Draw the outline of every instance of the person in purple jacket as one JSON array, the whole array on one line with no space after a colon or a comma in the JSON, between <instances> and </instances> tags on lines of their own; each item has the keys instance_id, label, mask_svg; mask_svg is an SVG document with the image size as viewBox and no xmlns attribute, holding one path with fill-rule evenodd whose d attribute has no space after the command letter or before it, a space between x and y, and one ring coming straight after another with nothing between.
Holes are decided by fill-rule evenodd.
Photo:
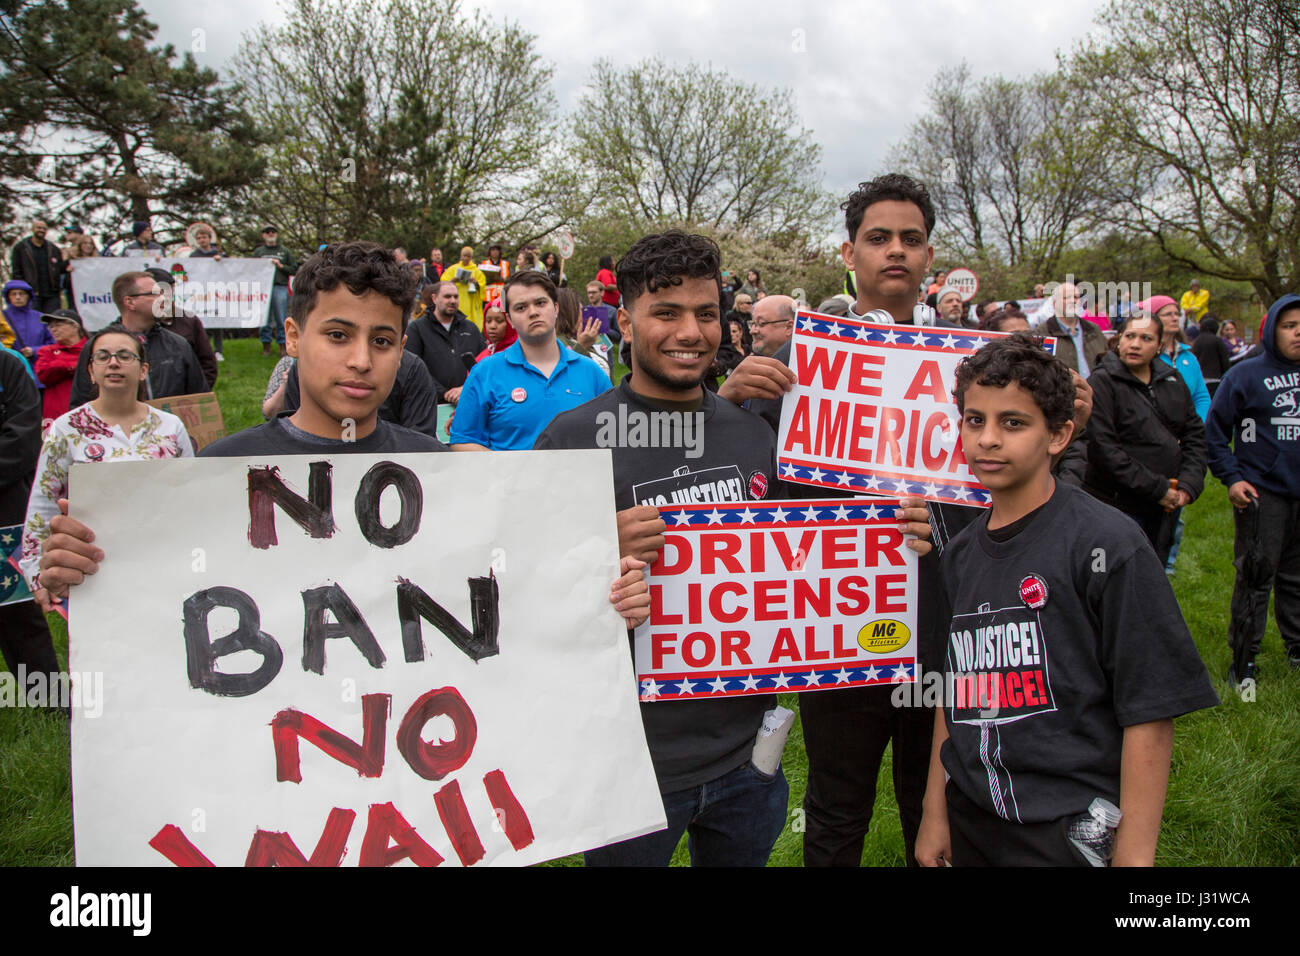
<instances>
[{"instance_id":1,"label":"person in purple jacket","mask_svg":"<svg viewBox=\"0 0 1300 956\"><path fill-rule=\"evenodd\" d=\"M55 344L51 334L41 319L42 311L32 306L32 286L22 279L12 279L3 286L4 299L3 310L4 319L15 334L15 339L12 348L23 356L34 367L36 353L42 346Z\"/></svg>"}]
</instances>

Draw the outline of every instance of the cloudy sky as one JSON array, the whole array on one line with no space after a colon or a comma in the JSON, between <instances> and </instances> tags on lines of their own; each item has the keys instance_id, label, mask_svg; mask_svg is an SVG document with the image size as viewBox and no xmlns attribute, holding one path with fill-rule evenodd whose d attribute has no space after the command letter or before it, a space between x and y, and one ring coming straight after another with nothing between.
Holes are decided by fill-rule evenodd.
<instances>
[{"instance_id":1,"label":"cloudy sky","mask_svg":"<svg viewBox=\"0 0 1300 956\"><path fill-rule=\"evenodd\" d=\"M631 13L597 0L546 0L528 5L484 0L464 4L472 14L516 21L539 38L538 47L555 68L555 93L564 111L575 105L594 61L605 56L624 66L657 55L673 63L707 63L747 82L794 89L805 125L823 147L824 186L836 193L847 193L858 181L880 172L889 145L903 137L915 116L926 108L925 89L938 68L967 59L977 78L996 73L1012 76L1053 68L1057 51L1067 51L1077 38L1090 31L1102 0L1066 4L1056 0L939 0L885 3L880 0L824 0L807 5L757 0L659 0L637 4ZM284 11L261 0L231 0L178 4L171 0L141 0L164 41L189 50L195 29L203 29L208 50L198 56L205 64L224 69L244 33L261 20L283 21Z\"/></svg>"}]
</instances>

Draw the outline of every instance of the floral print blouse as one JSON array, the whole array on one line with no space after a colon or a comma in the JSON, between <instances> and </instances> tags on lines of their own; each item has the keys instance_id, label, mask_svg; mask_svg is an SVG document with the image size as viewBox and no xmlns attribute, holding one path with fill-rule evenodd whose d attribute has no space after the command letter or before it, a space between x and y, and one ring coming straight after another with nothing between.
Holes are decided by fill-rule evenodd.
<instances>
[{"instance_id":1,"label":"floral print blouse","mask_svg":"<svg viewBox=\"0 0 1300 956\"><path fill-rule=\"evenodd\" d=\"M74 462L105 462L194 457L193 445L181 420L174 415L149 407L147 417L126 432L121 425L108 425L89 404L77 407L54 420L45 436L29 501L20 554L20 567L34 591L43 541L49 536L49 520L59 513L57 499L67 496L69 471Z\"/></svg>"}]
</instances>

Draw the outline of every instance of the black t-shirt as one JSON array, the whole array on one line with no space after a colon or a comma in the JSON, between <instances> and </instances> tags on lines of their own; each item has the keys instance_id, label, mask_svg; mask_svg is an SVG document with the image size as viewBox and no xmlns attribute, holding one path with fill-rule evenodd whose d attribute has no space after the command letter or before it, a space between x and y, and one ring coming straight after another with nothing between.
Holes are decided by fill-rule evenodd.
<instances>
[{"instance_id":1,"label":"black t-shirt","mask_svg":"<svg viewBox=\"0 0 1300 956\"><path fill-rule=\"evenodd\" d=\"M236 457L266 455L318 454L380 454L435 451L450 451L445 444L424 434L379 420L371 434L359 440L349 441L319 437L303 431L289 421L290 413L283 413L272 420L218 440L201 451L197 457Z\"/></svg>"},{"instance_id":2,"label":"black t-shirt","mask_svg":"<svg viewBox=\"0 0 1300 956\"><path fill-rule=\"evenodd\" d=\"M1095 796L1119 803L1121 748L1124 727L1170 718L1219 703L1159 561L1135 522L1076 488L1058 481L1051 499L1018 534L1003 543L991 540L986 513L949 544L940 563L949 625L945 666L946 720L950 737L941 750L943 764L961 793L985 810L1017 823L1043 822L1085 812Z\"/></svg>"},{"instance_id":3,"label":"black t-shirt","mask_svg":"<svg viewBox=\"0 0 1300 956\"><path fill-rule=\"evenodd\" d=\"M1030 525L1044 508L1050 504L1050 500L1017 520L996 529L988 528L985 522L985 531L992 542L1002 543L1009 541Z\"/></svg>"},{"instance_id":4,"label":"black t-shirt","mask_svg":"<svg viewBox=\"0 0 1300 956\"><path fill-rule=\"evenodd\" d=\"M572 449L612 447L616 509L622 510L638 505L750 500L777 497L775 437L766 422L707 391L698 412L665 409L640 397L625 382L589 402L556 417L535 442L535 449ZM642 703L640 712L661 791L668 793L707 783L748 762L764 713L776 703L775 695L754 695L729 698ZM657 414L667 414L668 435L657 432L660 447L629 447L636 442L636 423ZM685 415L699 415L703 431L688 430ZM643 428L641 433L648 443L651 435ZM627 440L619 444L620 430Z\"/></svg>"}]
</instances>

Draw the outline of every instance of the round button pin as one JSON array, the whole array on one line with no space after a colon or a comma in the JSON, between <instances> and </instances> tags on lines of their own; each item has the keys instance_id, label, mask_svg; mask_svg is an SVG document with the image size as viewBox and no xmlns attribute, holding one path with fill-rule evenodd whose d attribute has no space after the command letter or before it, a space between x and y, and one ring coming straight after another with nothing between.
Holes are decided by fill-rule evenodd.
<instances>
[{"instance_id":1,"label":"round button pin","mask_svg":"<svg viewBox=\"0 0 1300 956\"><path fill-rule=\"evenodd\" d=\"M525 401L527 397L527 393L525 389L521 387L516 387L511 393L512 400L517 403L521 403Z\"/></svg>"}]
</instances>

